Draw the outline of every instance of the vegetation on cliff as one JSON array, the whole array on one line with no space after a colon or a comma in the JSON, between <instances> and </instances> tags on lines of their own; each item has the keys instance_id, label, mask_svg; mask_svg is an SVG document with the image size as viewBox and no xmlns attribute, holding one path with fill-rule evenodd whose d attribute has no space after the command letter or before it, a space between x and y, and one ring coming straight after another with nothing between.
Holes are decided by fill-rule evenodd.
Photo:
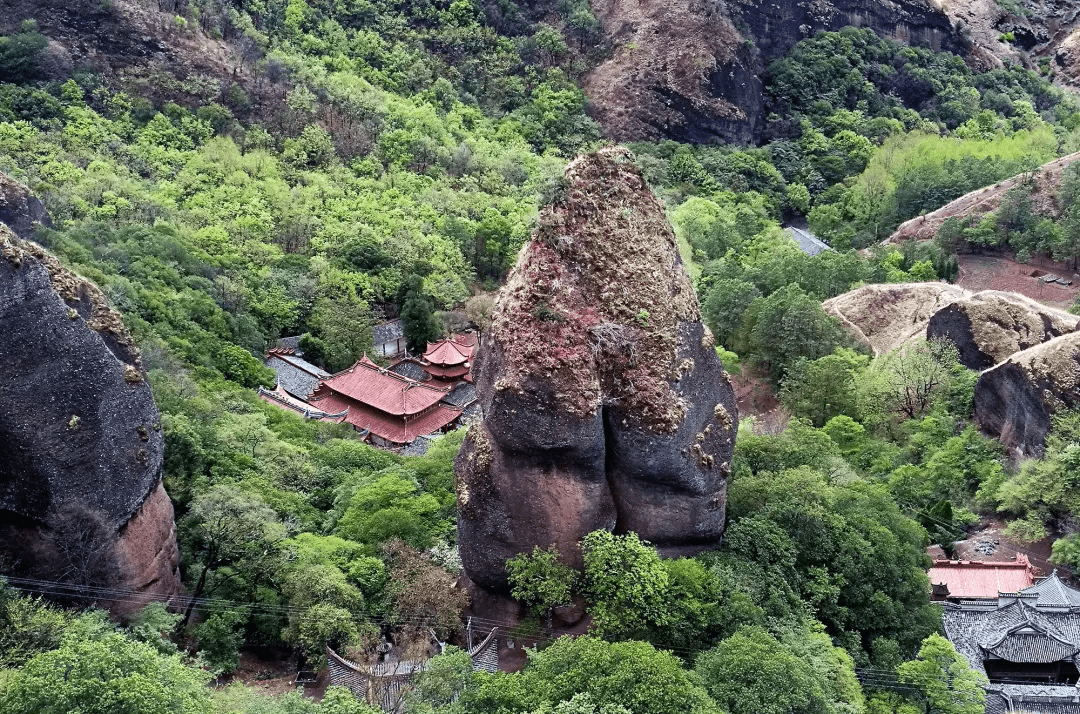
<instances>
[{"instance_id":1,"label":"vegetation on cliff","mask_svg":"<svg viewBox=\"0 0 1080 714\"><path fill-rule=\"evenodd\" d=\"M317 705L293 695L268 701L235 687L207 692L204 672L229 673L244 646L285 646L316 660L324 643L366 657L382 635L402 638L421 625L450 636L465 600L450 584L457 570L455 486L450 466L464 436L449 434L420 459L372 450L338 426L305 421L258 401L251 389L272 379L258 357L281 334L304 334L307 353L331 371L348 365L369 347L369 324L402 310L414 347L438 327L431 312L459 306L477 286L495 287L510 269L540 207L563 197L562 164L600 139L575 82L575 53L596 29L586 3L561 2L538 24L512 3L214 2L172 3L177 32L216 34L244 49L244 83L193 74L182 85L151 89L78 69L58 77L34 70L46 44L32 23L0 44L0 167L43 197L55 224L37 234L68 266L100 287L141 348L165 432L165 483L177 507L183 572L190 591L226 605L117 626L0 589L0 712L27 711L47 695L66 709L103 710L101 703L185 711L352 713L368 709L339 690ZM927 596L925 545L952 542L981 513L1018 515L1028 536L1068 527L1077 511L1065 490L1045 488L1067 479L1077 435L1064 416L1043 460L1014 471L1001 450L970 427L973 375L940 343L872 359L858 349L819 304L859 283L952 279L957 267L949 242L851 251L888 234L898 222L1077 147L1077 104L1034 73L1015 67L975 75L955 57L907 47L851 28L807 39L771 68L768 89L775 113L762 148L635 144L635 160L664 201L695 278L703 313L731 369L745 366L772 381L794 418L781 434L744 422L732 466L729 529L721 549L695 558L661 560L650 546L628 536L590 535L581 579L538 551L519 568L538 622L576 593L594 606L603 636L560 641L531 655L523 674L472 674L452 652L436 660L408 707L414 712L901 712L934 696L949 711L949 686L919 663L950 656ZM779 221L804 218L834 249L810 258L780 231ZM907 678L902 696L856 683L855 667ZM1054 251L1036 218L1008 234L1015 247ZM649 329L660 316L638 298L623 316ZM1074 537L1054 551L1061 562L1076 562ZM102 690L100 669L120 673Z\"/></svg>"}]
</instances>

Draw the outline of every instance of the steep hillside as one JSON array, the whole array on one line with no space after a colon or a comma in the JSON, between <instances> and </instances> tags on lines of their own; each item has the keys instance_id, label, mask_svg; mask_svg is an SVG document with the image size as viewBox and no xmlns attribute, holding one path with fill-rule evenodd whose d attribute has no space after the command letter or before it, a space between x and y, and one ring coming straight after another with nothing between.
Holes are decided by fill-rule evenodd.
<instances>
[{"instance_id":1,"label":"steep hillside","mask_svg":"<svg viewBox=\"0 0 1080 714\"><path fill-rule=\"evenodd\" d=\"M820 30L837 30L847 26L868 27L884 36L962 54L965 43L946 15L935 5L923 0L882 3L841 0L834 2L783 1L767 3L736 2L718 7L701 0L599 0L592 5L613 54L588 74L583 82L595 116L609 137L619 141L667 138L696 143L726 141L751 144L761 138L766 111L761 79L768 61L785 55L796 43Z\"/></svg>"}]
</instances>

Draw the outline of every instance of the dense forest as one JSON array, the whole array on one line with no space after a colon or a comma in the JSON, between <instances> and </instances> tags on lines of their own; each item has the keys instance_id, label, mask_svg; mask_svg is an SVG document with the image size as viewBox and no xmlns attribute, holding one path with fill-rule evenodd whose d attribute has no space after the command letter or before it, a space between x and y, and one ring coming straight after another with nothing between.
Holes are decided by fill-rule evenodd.
<instances>
[{"instance_id":1,"label":"dense forest","mask_svg":"<svg viewBox=\"0 0 1080 714\"><path fill-rule=\"evenodd\" d=\"M243 47L245 85L194 75L184 84L114 86L90 71L52 79L41 69L46 40L32 20L0 42L0 168L41 196L53 221L36 239L104 291L141 347L165 434L165 485L175 504L185 586L207 605L173 614L157 604L118 624L93 607L89 594L56 605L19 587L0 585L0 713L140 711L355 714L374 710L335 688L319 704L295 694L272 698L226 680L246 647L288 648L318 667L326 644L361 659L386 634L431 628L444 640L459 636L466 595L446 587L459 575L453 462L464 433L445 435L421 458L369 448L343 426L307 421L259 401L253 388L274 385L262 354L281 335L302 335L307 357L334 372L371 350L371 324L401 314L412 348L445 332L444 314L498 288L532 229L537 209L558 194L563 166L575 153L604 144L576 81L594 58L598 24L586 1L562 0L540 18L509 1L201 0L175 3L173 33L204 32ZM934 242L879 246L900 222L1080 148L1080 103L1035 72L1014 65L975 75L961 59L849 28L806 39L769 67L767 139L758 147L633 143L637 163L666 206L726 369L766 379L794 418L778 433L746 418L740 426L728 496L728 531L721 549L691 558L664 559L633 534L592 533L583 543L585 571L571 571L541 547L508 563L516 597L534 609L528 627L542 632L552 609L583 597L595 619L589 636L553 639L517 674L473 672L467 653L449 647L416 682L407 711L561 714L983 712L979 679L940 634L940 610L929 601L927 545L949 546L984 515L1005 514L1023 541L1057 533L1054 562L1080 566L1074 477L1080 418L1067 413L1056 421L1044 458L1017 464L970 423L976 374L960 365L954 347L934 341L874 358L850 339L820 303L861 284L954 279L959 241L1075 260L1080 254L1077 174L1062 186L1057 214L1032 209L1030 185L1016 189L998 212L975 222L951 221ZM803 221L834 249L811 258L783 233L781 223Z\"/></svg>"}]
</instances>

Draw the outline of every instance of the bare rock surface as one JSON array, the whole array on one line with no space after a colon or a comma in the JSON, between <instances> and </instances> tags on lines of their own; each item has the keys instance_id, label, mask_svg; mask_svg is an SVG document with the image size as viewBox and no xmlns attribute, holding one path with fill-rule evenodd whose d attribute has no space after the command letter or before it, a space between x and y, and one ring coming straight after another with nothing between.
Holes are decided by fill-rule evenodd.
<instances>
[{"instance_id":1,"label":"bare rock surface","mask_svg":"<svg viewBox=\"0 0 1080 714\"><path fill-rule=\"evenodd\" d=\"M459 538L466 575L487 591L508 593L505 560L534 547L557 546L564 562L581 567L580 538L594 530L634 531L668 555L696 552L717 545L724 530L727 479L738 417L733 392L715 352L661 203L649 190L625 148L610 148L577 158L566 169L566 194L541 212L537 230L523 250L495 306L492 327L477 355L474 373L484 419L471 428L455 465L458 484Z\"/></svg>"},{"instance_id":2,"label":"bare rock surface","mask_svg":"<svg viewBox=\"0 0 1080 714\"><path fill-rule=\"evenodd\" d=\"M946 306L936 312L930 319L926 331L927 339L942 338L951 340L958 348L960 362L970 369L981 370L989 368L1013 354L1048 341L1058 336L1076 331L1080 317L1041 304L1018 294L990 290L980 292Z\"/></svg>"},{"instance_id":3,"label":"bare rock surface","mask_svg":"<svg viewBox=\"0 0 1080 714\"><path fill-rule=\"evenodd\" d=\"M931 318L940 310L953 303L969 297L970 293L956 286L942 283L903 283L899 284L874 284L863 286L825 301L823 305L826 312L837 318L846 330L876 354L884 354L925 336Z\"/></svg>"},{"instance_id":4,"label":"bare rock surface","mask_svg":"<svg viewBox=\"0 0 1080 714\"><path fill-rule=\"evenodd\" d=\"M1052 417L1059 410L1080 406L1080 333L1072 332L1015 354L999 364L981 374L975 389L975 421L984 432L997 437L1018 456L1042 456L1045 438L1050 429Z\"/></svg>"},{"instance_id":5,"label":"bare rock surface","mask_svg":"<svg viewBox=\"0 0 1080 714\"><path fill-rule=\"evenodd\" d=\"M51 226L51 220L42 202L23 184L0 172L0 220L20 237L26 239L32 238L38 225Z\"/></svg>"},{"instance_id":6,"label":"bare rock surface","mask_svg":"<svg viewBox=\"0 0 1080 714\"><path fill-rule=\"evenodd\" d=\"M0 461L0 557L17 572L27 572L89 584L168 594L178 592L177 552L171 504L161 485L163 442L158 412L140 366L138 351L119 318L96 287L67 270L39 245L18 239L6 226L0 226L0 324L5 338L0 342ZM81 552L95 556L74 564L73 543L82 538Z\"/></svg>"}]
</instances>

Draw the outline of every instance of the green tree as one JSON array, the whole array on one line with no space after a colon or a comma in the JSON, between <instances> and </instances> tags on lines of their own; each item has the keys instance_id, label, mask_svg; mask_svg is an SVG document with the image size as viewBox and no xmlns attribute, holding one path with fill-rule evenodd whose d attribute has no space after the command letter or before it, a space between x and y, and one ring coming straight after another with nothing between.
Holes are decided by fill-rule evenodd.
<instances>
[{"instance_id":1,"label":"green tree","mask_svg":"<svg viewBox=\"0 0 1080 714\"><path fill-rule=\"evenodd\" d=\"M422 293L422 283L418 280L414 280L407 293L401 311L402 327L406 337L407 349L414 354L422 354L427 348L427 344L438 340L442 334L442 329L435 316L431 299Z\"/></svg>"},{"instance_id":2,"label":"green tree","mask_svg":"<svg viewBox=\"0 0 1080 714\"><path fill-rule=\"evenodd\" d=\"M720 707L731 714L816 714L834 711L835 704L830 702L823 686L826 682L807 660L799 657L761 627L746 627L724 640L715 648L697 657L695 669L704 682L707 690ZM851 668L849 677L855 679Z\"/></svg>"},{"instance_id":3,"label":"green tree","mask_svg":"<svg viewBox=\"0 0 1080 714\"><path fill-rule=\"evenodd\" d=\"M506 564L513 597L533 609L535 615L539 617L548 616L550 626L551 611L556 607L571 604L577 573L569 566L558 561L558 549L554 546L543 550L535 545L532 553L522 553L508 560Z\"/></svg>"},{"instance_id":4,"label":"green tree","mask_svg":"<svg viewBox=\"0 0 1080 714\"><path fill-rule=\"evenodd\" d=\"M530 653L524 670L518 675L478 673L476 687L465 693L461 701L463 709L471 714L523 714L539 710L546 712L583 694L601 706L621 707L631 714L718 714L720 710L708 695L695 674L686 670L674 655L657 650L647 643L635 641L611 643L587 636L576 638L562 637L545 649Z\"/></svg>"},{"instance_id":5,"label":"green tree","mask_svg":"<svg viewBox=\"0 0 1080 714\"><path fill-rule=\"evenodd\" d=\"M669 584L668 573L654 548L639 539L635 532L617 536L605 530L597 530L587 535L582 541L584 560L584 587L595 632L606 637L620 637L648 627L665 625L670 617L667 600Z\"/></svg>"},{"instance_id":6,"label":"green tree","mask_svg":"<svg viewBox=\"0 0 1080 714\"><path fill-rule=\"evenodd\" d=\"M898 677L901 682L909 684L919 690L923 698L923 711L927 714L981 714L984 710L986 694L984 688L988 683L985 675L971 669L965 658L958 654L952 644L945 638L937 634L931 634L924 641L915 660L903 663L897 669Z\"/></svg>"},{"instance_id":7,"label":"green tree","mask_svg":"<svg viewBox=\"0 0 1080 714\"><path fill-rule=\"evenodd\" d=\"M133 641L118 634L109 634L97 639L70 639L57 649L37 655L7 681L5 690L0 693L0 714L69 714L74 711L89 714L112 714L116 712L175 712L179 714L204 714L209 708L208 692L204 686L211 676L197 669L186 667L176 655L165 656L149 645Z\"/></svg>"},{"instance_id":8,"label":"green tree","mask_svg":"<svg viewBox=\"0 0 1080 714\"><path fill-rule=\"evenodd\" d=\"M797 285L790 284L761 299L751 331L751 346L758 359L770 368L772 379L777 382L781 381L789 368L800 358L814 360L829 354L846 339L836 319L824 312L819 301L808 295Z\"/></svg>"},{"instance_id":9,"label":"green tree","mask_svg":"<svg viewBox=\"0 0 1080 714\"><path fill-rule=\"evenodd\" d=\"M839 348L831 354L813 361L799 360L792 367L782 381L779 393L780 401L797 416L807 418L818 428L834 417L844 415L854 418L859 417L856 386L857 377L869 362L869 358L846 348Z\"/></svg>"}]
</instances>

